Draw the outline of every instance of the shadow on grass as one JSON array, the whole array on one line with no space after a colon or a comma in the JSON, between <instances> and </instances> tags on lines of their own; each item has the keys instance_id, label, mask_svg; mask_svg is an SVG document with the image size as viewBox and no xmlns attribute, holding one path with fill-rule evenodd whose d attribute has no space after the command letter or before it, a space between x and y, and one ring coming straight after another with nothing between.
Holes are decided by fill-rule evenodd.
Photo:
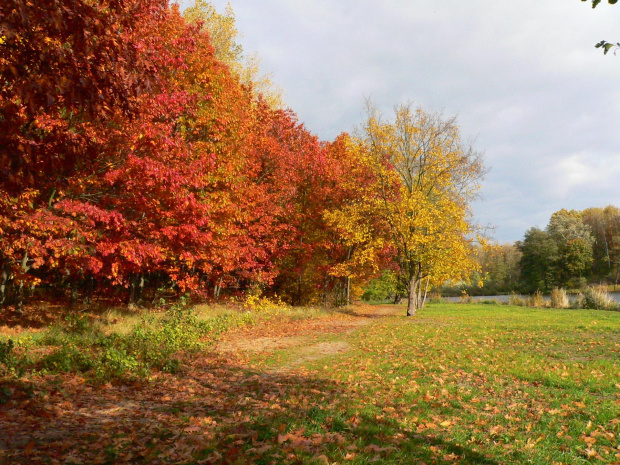
<instances>
[{"instance_id":1,"label":"shadow on grass","mask_svg":"<svg viewBox=\"0 0 620 465\"><path fill-rule=\"evenodd\" d=\"M385 406L363 397L350 385L299 373L250 370L231 360L211 358L187 360L183 372L173 375L162 375L148 385L142 383L95 386L69 376L32 379L27 395L19 392L18 384L6 384L1 388L11 390L4 405L0 405L0 463L97 463L106 464L141 463L219 463L223 464L312 463L418 463L434 464L451 463L493 465L497 462L428 430L421 434L403 427L399 422L384 415Z\"/></svg>"}]
</instances>

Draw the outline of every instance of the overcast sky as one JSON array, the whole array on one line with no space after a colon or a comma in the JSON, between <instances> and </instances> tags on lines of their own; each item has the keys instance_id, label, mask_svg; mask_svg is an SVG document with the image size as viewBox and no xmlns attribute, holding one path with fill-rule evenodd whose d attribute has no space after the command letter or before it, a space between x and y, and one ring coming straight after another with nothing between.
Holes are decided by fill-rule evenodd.
<instances>
[{"instance_id":1,"label":"overcast sky","mask_svg":"<svg viewBox=\"0 0 620 465\"><path fill-rule=\"evenodd\" d=\"M396 104L412 101L429 110L443 110L446 116L457 115L465 139L475 139L475 147L485 153L486 166L491 169L482 186L484 200L473 205L478 223L495 226L494 238L502 243L519 240L530 226L545 227L551 214L561 208L576 209L620 203L620 54L604 56L594 45L601 39L620 42L620 7L601 3L594 11L588 3L577 0L527 0L499 2L491 0L231 0L244 50L260 54L263 72L272 72L273 80L284 89L284 99L310 131L328 141L362 123L364 99L368 97L387 115ZM219 12L225 10L226 0L212 0ZM181 7L189 5L194 0L184 0Z\"/></svg>"}]
</instances>

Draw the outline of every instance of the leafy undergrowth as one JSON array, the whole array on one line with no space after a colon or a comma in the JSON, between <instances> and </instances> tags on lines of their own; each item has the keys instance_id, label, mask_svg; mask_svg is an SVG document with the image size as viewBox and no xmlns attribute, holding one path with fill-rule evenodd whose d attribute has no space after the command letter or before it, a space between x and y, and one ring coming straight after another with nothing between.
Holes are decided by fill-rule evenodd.
<instances>
[{"instance_id":1,"label":"leafy undergrowth","mask_svg":"<svg viewBox=\"0 0 620 465\"><path fill-rule=\"evenodd\" d=\"M1 388L8 400L0 408L0 431L11 433L0 435L0 462L13 463L318 463L522 464L620 463L620 314L589 311L539 310L513 307L433 304L413 318L403 318L401 308L366 307L354 313L317 314L315 318L268 318L227 333L216 349L177 355L179 362L177 373L153 371L150 380L98 385L82 374L34 374L7 382ZM336 342L341 351L322 350Z\"/></svg>"},{"instance_id":2,"label":"leafy undergrowth","mask_svg":"<svg viewBox=\"0 0 620 465\"><path fill-rule=\"evenodd\" d=\"M228 312L206 318L195 310L181 303L165 311L148 312L138 315L124 316L113 312L96 318L92 315L79 313L68 313L63 320L41 331L19 333L10 337L0 335L0 374L7 378L20 378L26 375L40 375L66 373L79 373L96 382L102 383L113 380L132 381L141 378L148 378L154 369L172 373L179 368L180 362L176 355L182 352L197 352L203 350L222 333L234 327L252 324L255 320L254 315L248 312Z\"/></svg>"}]
</instances>

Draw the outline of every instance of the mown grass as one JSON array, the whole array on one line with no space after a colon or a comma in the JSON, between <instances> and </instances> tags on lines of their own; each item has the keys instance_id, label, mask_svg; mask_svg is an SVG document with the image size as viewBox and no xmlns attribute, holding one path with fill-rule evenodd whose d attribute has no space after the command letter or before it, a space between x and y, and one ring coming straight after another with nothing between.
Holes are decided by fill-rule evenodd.
<instances>
[{"instance_id":1,"label":"mown grass","mask_svg":"<svg viewBox=\"0 0 620 465\"><path fill-rule=\"evenodd\" d=\"M619 463L620 454L620 314L596 311L546 310L500 306L431 304L415 318L386 318L348 337L350 353L313 362L308 367L313 376L342 386L340 392L318 389L316 395L322 402L310 402L302 417L297 420L286 413L261 420L260 427L266 439L273 441L279 438L286 451L305 462L388 463L521 463L548 464ZM305 452L303 438L307 441L328 434L342 435L341 441ZM289 389L279 400L284 403L298 403L299 395ZM288 440L285 433L296 432Z\"/></svg>"}]
</instances>

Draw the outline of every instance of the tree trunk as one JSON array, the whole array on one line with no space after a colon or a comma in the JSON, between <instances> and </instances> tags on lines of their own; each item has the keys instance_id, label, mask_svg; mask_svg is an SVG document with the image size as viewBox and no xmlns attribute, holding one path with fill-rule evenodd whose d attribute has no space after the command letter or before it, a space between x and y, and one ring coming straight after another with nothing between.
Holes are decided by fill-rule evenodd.
<instances>
[{"instance_id":1,"label":"tree trunk","mask_svg":"<svg viewBox=\"0 0 620 465\"><path fill-rule=\"evenodd\" d=\"M24 283L23 278L20 281L17 295L16 308L16 313L20 315L23 313L24 291ZM30 268L28 265L28 254L29 253L25 252L21 262L21 267L24 275L28 272Z\"/></svg>"},{"instance_id":2,"label":"tree trunk","mask_svg":"<svg viewBox=\"0 0 620 465\"><path fill-rule=\"evenodd\" d=\"M351 284L350 277L347 277L346 280L346 299L345 306L347 306L351 304L350 298L350 294Z\"/></svg>"},{"instance_id":3,"label":"tree trunk","mask_svg":"<svg viewBox=\"0 0 620 465\"><path fill-rule=\"evenodd\" d=\"M0 280L0 306L1 306L5 303L6 299L6 286L8 279L8 263L4 262L2 268L2 272Z\"/></svg>"},{"instance_id":4,"label":"tree trunk","mask_svg":"<svg viewBox=\"0 0 620 465\"><path fill-rule=\"evenodd\" d=\"M421 303L421 307L425 307L423 306L425 305L428 292L428 290L430 282L430 276L428 276L427 279L423 297Z\"/></svg>"},{"instance_id":5,"label":"tree trunk","mask_svg":"<svg viewBox=\"0 0 620 465\"><path fill-rule=\"evenodd\" d=\"M351 303L350 299L351 281L350 276L346 276L346 299L345 306L349 306ZM350 246L348 250L347 261L350 261L353 249L353 246Z\"/></svg>"},{"instance_id":6,"label":"tree trunk","mask_svg":"<svg viewBox=\"0 0 620 465\"><path fill-rule=\"evenodd\" d=\"M416 314L417 310L423 308L426 300L429 285L430 281L430 277L427 277L426 286L423 288L421 274L418 270L410 279L408 286L408 301L407 316L413 316Z\"/></svg>"},{"instance_id":7,"label":"tree trunk","mask_svg":"<svg viewBox=\"0 0 620 465\"><path fill-rule=\"evenodd\" d=\"M411 278L409 282L408 289L408 299L407 316L413 316L416 314L419 304L419 292L420 283L416 273Z\"/></svg>"},{"instance_id":8,"label":"tree trunk","mask_svg":"<svg viewBox=\"0 0 620 465\"><path fill-rule=\"evenodd\" d=\"M132 278L130 285L130 291L129 295L128 304L129 306L133 307L135 300L135 290L136 292L135 286L136 288L135 283Z\"/></svg>"},{"instance_id":9,"label":"tree trunk","mask_svg":"<svg viewBox=\"0 0 620 465\"><path fill-rule=\"evenodd\" d=\"M302 275L301 271L298 275L297 282L297 287L296 291L293 296L293 300L292 305L295 306L299 306L301 305L303 289L302 288Z\"/></svg>"},{"instance_id":10,"label":"tree trunk","mask_svg":"<svg viewBox=\"0 0 620 465\"><path fill-rule=\"evenodd\" d=\"M84 303L89 306L92 304L92 297L94 290L94 284L95 286L94 277L92 276L88 276L85 283L84 288Z\"/></svg>"},{"instance_id":11,"label":"tree trunk","mask_svg":"<svg viewBox=\"0 0 620 465\"><path fill-rule=\"evenodd\" d=\"M329 296L328 292L329 284L329 274L325 272L325 276L323 288L323 305L324 307L328 307L328 302Z\"/></svg>"},{"instance_id":12,"label":"tree trunk","mask_svg":"<svg viewBox=\"0 0 620 465\"><path fill-rule=\"evenodd\" d=\"M140 274L139 276L137 294L137 298L138 304L142 302L145 280L144 274Z\"/></svg>"},{"instance_id":13,"label":"tree trunk","mask_svg":"<svg viewBox=\"0 0 620 465\"><path fill-rule=\"evenodd\" d=\"M70 308L72 308L77 304L79 295L78 289L78 285L75 279L72 279L70 287L71 288L70 293L71 291L70 304Z\"/></svg>"},{"instance_id":14,"label":"tree trunk","mask_svg":"<svg viewBox=\"0 0 620 465\"><path fill-rule=\"evenodd\" d=\"M216 302L219 302L219 298L222 286L223 280L223 279L224 278L220 277L218 282L219 283L214 286L214 298Z\"/></svg>"}]
</instances>

